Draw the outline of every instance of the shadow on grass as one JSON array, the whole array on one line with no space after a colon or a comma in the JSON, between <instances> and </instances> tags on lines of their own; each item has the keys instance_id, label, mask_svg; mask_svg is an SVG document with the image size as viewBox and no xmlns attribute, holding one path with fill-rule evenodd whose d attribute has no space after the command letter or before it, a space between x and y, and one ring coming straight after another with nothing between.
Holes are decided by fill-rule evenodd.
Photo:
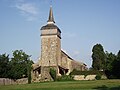
<instances>
[{"instance_id":1,"label":"shadow on grass","mask_svg":"<svg viewBox=\"0 0 120 90\"><path fill-rule=\"evenodd\" d=\"M92 89L103 90L120 90L120 86L114 87L108 87L105 85L101 85L103 86L96 87Z\"/></svg>"}]
</instances>

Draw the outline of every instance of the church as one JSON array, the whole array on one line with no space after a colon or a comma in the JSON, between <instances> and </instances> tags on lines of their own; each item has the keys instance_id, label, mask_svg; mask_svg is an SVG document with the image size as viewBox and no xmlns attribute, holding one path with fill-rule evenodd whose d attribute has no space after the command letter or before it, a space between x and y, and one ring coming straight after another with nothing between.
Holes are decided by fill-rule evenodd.
<instances>
[{"instance_id":1,"label":"church","mask_svg":"<svg viewBox=\"0 0 120 90\"><path fill-rule=\"evenodd\" d=\"M83 63L77 61L72 58L62 50L61 49L61 31L57 26L55 23L54 17L53 14L52 5L50 8L48 20L46 25L41 27L41 56L40 60L38 60L38 63L33 64L32 67L33 67L31 73L33 83L34 82L47 81L51 81L52 79L51 75L50 74L50 68L52 68L56 71L56 75L58 76L65 75L69 75L74 69L78 70L83 71L87 69L87 65Z\"/></svg>"}]
</instances>

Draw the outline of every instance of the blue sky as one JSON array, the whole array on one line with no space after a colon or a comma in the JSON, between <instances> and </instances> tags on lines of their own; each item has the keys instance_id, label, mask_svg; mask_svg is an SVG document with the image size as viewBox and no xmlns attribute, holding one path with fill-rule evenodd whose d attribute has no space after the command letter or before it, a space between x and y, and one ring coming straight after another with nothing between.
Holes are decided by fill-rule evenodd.
<instances>
[{"instance_id":1,"label":"blue sky","mask_svg":"<svg viewBox=\"0 0 120 90\"><path fill-rule=\"evenodd\" d=\"M119 40L120 32L120 0L53 0L52 3L54 16L57 26L61 29L62 33L62 40L61 46L62 44L62 49L67 52L70 56L78 61L85 62L90 68L91 64L91 60L92 62L91 56L92 52L91 51L93 46L98 43L102 44L105 50L105 51L112 52L116 54L120 49L120 38ZM40 28L47 23L48 15L49 14L50 0L0 0L0 50L0 54L6 53L11 55L13 50L19 50L21 49L27 53L27 54L32 55L31 59L37 62L38 57L40 57L41 48L40 35Z\"/></svg>"}]
</instances>

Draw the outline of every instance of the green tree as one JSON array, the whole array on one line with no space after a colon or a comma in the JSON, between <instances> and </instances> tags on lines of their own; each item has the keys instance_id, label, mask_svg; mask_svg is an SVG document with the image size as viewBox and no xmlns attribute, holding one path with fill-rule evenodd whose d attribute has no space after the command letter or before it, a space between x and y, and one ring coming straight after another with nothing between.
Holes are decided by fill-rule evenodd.
<instances>
[{"instance_id":1,"label":"green tree","mask_svg":"<svg viewBox=\"0 0 120 90\"><path fill-rule=\"evenodd\" d=\"M30 60L30 56L26 54L26 53L21 50L15 50L13 53L13 58L11 58L10 65L11 69L10 70L10 78L15 79L23 78L24 77L28 77L29 75L27 74L30 74L28 70L30 70L31 64L34 63Z\"/></svg>"},{"instance_id":2,"label":"green tree","mask_svg":"<svg viewBox=\"0 0 120 90\"><path fill-rule=\"evenodd\" d=\"M119 51L116 57L117 57L113 62L112 64L113 68L112 69L112 73L115 78L120 79L120 49Z\"/></svg>"},{"instance_id":3,"label":"green tree","mask_svg":"<svg viewBox=\"0 0 120 90\"><path fill-rule=\"evenodd\" d=\"M1 55L0 56L0 78L7 78L8 76L9 64L9 55L3 54Z\"/></svg>"},{"instance_id":4,"label":"green tree","mask_svg":"<svg viewBox=\"0 0 120 90\"><path fill-rule=\"evenodd\" d=\"M117 56L116 58L116 55L111 52L111 53L106 52L106 70L112 71L113 66L112 65L113 61L116 60Z\"/></svg>"},{"instance_id":5,"label":"green tree","mask_svg":"<svg viewBox=\"0 0 120 90\"><path fill-rule=\"evenodd\" d=\"M92 65L93 69L98 70L104 70L105 68L105 64L106 56L104 52L103 46L101 44L98 44L94 45L94 46L92 50L92 61L93 59Z\"/></svg>"},{"instance_id":6,"label":"green tree","mask_svg":"<svg viewBox=\"0 0 120 90\"><path fill-rule=\"evenodd\" d=\"M28 80L28 84L32 83L31 82L31 73L33 61L32 60L28 60L27 65L27 72Z\"/></svg>"},{"instance_id":7,"label":"green tree","mask_svg":"<svg viewBox=\"0 0 120 90\"><path fill-rule=\"evenodd\" d=\"M111 52L111 53L106 52L106 68L105 72L108 78L114 78L113 74L113 70L114 64L113 65L114 61L116 61L117 57L116 55Z\"/></svg>"},{"instance_id":8,"label":"green tree","mask_svg":"<svg viewBox=\"0 0 120 90\"><path fill-rule=\"evenodd\" d=\"M117 59L120 60L120 49L117 55Z\"/></svg>"}]
</instances>

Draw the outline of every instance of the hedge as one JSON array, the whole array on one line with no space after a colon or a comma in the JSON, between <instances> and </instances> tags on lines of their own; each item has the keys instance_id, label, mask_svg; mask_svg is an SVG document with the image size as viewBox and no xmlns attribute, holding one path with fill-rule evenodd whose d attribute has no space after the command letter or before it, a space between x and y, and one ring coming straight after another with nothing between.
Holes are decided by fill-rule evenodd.
<instances>
[{"instance_id":1,"label":"hedge","mask_svg":"<svg viewBox=\"0 0 120 90\"><path fill-rule=\"evenodd\" d=\"M86 75L84 76L89 75L104 75L106 74L102 71L97 71L93 70L89 71L79 71L74 69L70 74L71 75Z\"/></svg>"}]
</instances>

